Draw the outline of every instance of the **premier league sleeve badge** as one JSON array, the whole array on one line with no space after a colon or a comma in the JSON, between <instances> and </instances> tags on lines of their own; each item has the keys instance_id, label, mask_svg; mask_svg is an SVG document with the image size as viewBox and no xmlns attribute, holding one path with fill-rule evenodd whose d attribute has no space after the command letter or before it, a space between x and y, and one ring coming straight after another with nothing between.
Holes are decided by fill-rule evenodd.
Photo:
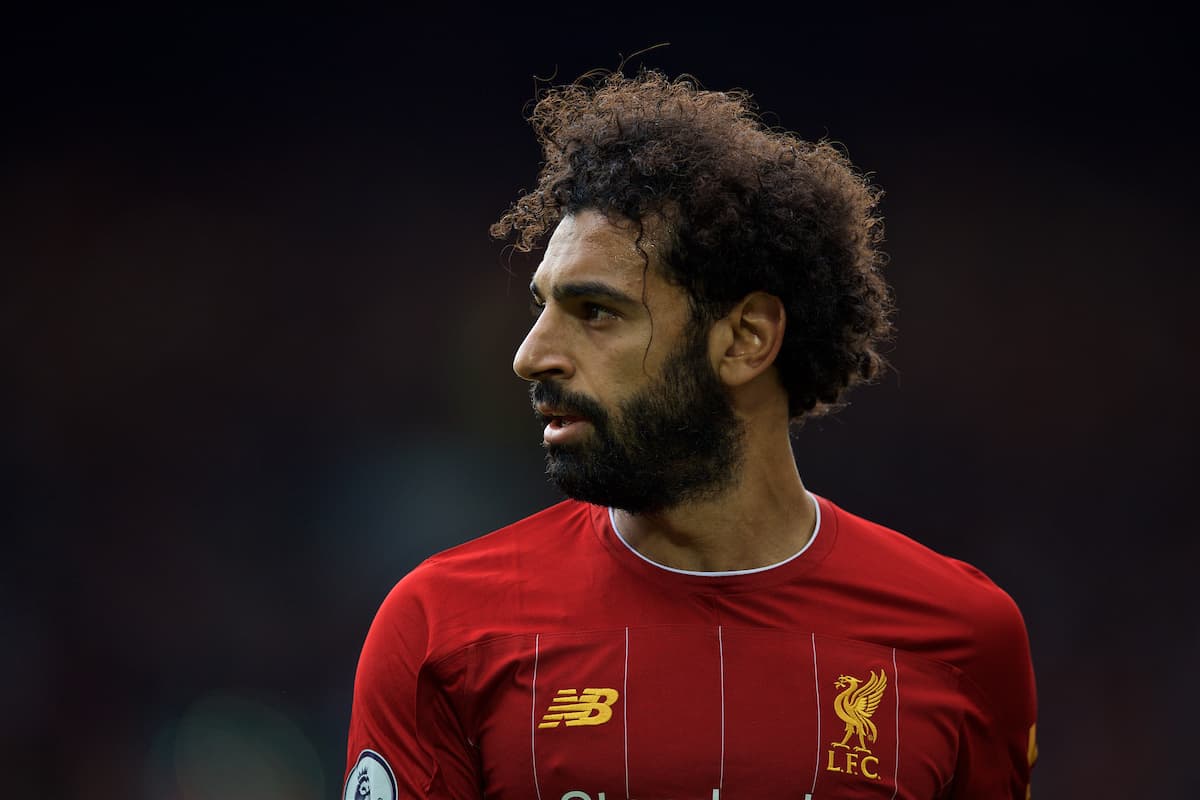
<instances>
[{"instance_id":1,"label":"premier league sleeve badge","mask_svg":"<svg viewBox=\"0 0 1200 800\"><path fill-rule=\"evenodd\" d=\"M358 760L348 776L344 794L344 800L398 800L394 773L384 758L378 753L368 748L361 752Z\"/></svg>"}]
</instances>

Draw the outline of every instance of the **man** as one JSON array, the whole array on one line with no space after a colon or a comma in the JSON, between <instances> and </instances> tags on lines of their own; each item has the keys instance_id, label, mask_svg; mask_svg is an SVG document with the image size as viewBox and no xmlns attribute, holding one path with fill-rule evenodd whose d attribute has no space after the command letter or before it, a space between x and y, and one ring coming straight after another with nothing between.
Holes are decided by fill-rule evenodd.
<instances>
[{"instance_id":1,"label":"man","mask_svg":"<svg viewBox=\"0 0 1200 800\"><path fill-rule=\"evenodd\" d=\"M528 250L551 234L530 287L536 318L513 367L530 384L532 405L542 424L549 474L570 499L499 531L432 557L397 584L379 611L360 656L349 741L346 798L519 798L523 800L925 798L1026 798L1034 753L1035 694L1026 631L1013 601L979 572L807 492L791 456L790 424L835 407L848 387L874 377L883 364L876 345L889 334L889 294L880 274L878 195L835 149L762 127L744 94L711 92L646 71L549 91L532 114L546 158L537 187L515 204L492 230Z\"/></svg>"}]
</instances>

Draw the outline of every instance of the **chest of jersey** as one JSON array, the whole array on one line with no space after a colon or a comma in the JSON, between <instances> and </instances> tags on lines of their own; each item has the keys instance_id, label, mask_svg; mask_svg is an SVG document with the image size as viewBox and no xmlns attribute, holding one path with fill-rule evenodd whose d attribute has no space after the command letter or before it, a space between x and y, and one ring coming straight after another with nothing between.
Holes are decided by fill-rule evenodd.
<instances>
[{"instance_id":1,"label":"chest of jersey","mask_svg":"<svg viewBox=\"0 0 1200 800\"><path fill-rule=\"evenodd\" d=\"M466 652L463 699L480 760L486 797L549 800L825 800L835 798L927 798L939 796L952 777L962 705L956 672L946 665L879 645L799 631L717 625L692 624L635 626L598 630L522 634L481 643Z\"/></svg>"}]
</instances>

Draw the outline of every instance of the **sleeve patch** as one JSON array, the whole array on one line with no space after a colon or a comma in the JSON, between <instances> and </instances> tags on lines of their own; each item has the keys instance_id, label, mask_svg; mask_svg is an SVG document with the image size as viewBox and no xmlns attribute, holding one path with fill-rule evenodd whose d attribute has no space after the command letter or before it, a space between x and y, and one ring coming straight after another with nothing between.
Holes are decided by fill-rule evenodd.
<instances>
[{"instance_id":1,"label":"sleeve patch","mask_svg":"<svg viewBox=\"0 0 1200 800\"><path fill-rule=\"evenodd\" d=\"M390 766L381 754L369 749L364 749L360 754L358 761L348 774L344 794L344 800L398 800L394 774Z\"/></svg>"}]
</instances>

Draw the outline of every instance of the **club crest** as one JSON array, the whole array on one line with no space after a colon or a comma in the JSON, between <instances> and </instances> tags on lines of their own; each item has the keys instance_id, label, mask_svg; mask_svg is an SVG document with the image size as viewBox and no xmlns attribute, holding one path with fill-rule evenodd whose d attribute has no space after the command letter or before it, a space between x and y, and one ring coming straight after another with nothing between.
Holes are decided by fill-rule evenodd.
<instances>
[{"instance_id":1,"label":"club crest","mask_svg":"<svg viewBox=\"0 0 1200 800\"><path fill-rule=\"evenodd\" d=\"M839 741L831 741L828 753L827 771L859 775L875 780L879 779L879 760L868 746L877 742L878 732L875 724L871 719L882 699L888 684L886 673L880 668L878 675L873 669L865 681L850 675L840 675L835 682L835 688L842 690L834 699L834 711L845 725L843 738Z\"/></svg>"}]
</instances>

